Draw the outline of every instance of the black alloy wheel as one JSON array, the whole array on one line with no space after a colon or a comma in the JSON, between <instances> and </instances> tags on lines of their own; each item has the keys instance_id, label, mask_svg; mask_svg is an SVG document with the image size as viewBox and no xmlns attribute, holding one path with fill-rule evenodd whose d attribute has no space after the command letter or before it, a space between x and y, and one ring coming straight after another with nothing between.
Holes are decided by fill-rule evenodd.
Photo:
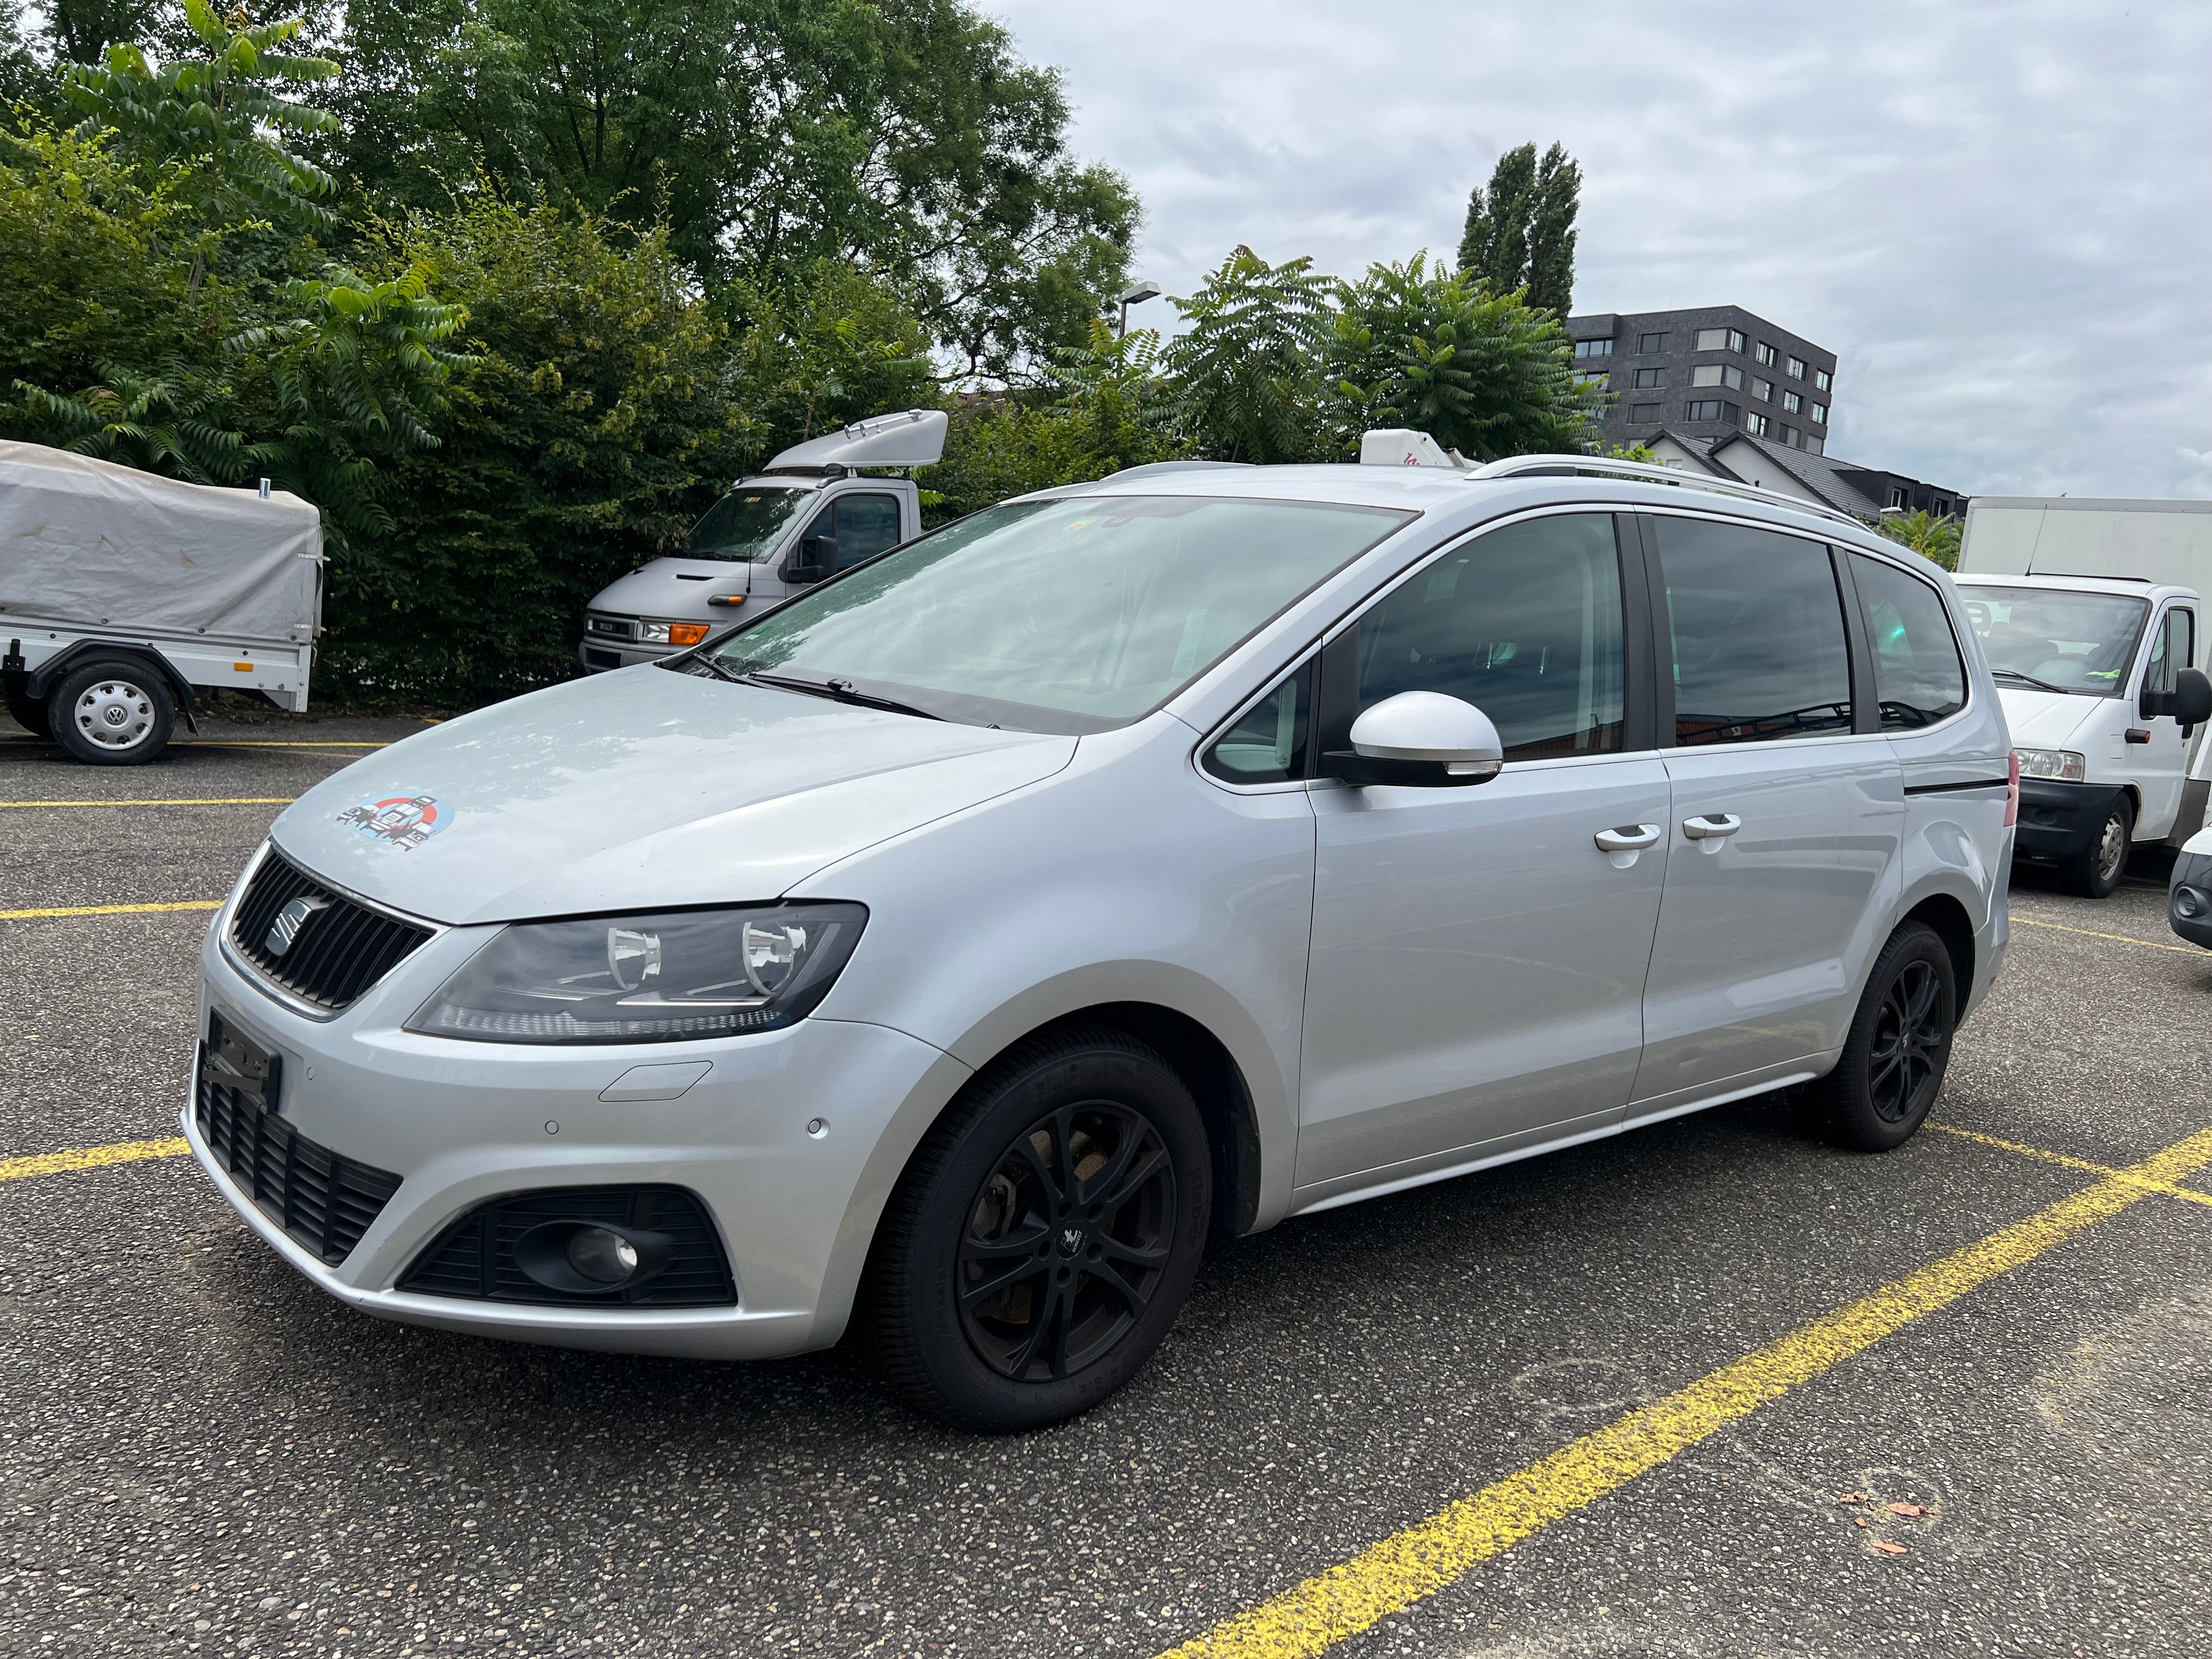
<instances>
[{"instance_id":1,"label":"black alloy wheel","mask_svg":"<svg viewBox=\"0 0 2212 1659\"><path fill-rule=\"evenodd\" d=\"M1201 1256L1210 1218L1213 1171L1205 1122L1185 1082L1161 1054L1117 1029L1077 1027L1022 1041L976 1075L930 1130L899 1180L878 1227L866 1286L874 1352L894 1387L916 1408L966 1428L997 1433L1039 1428L1087 1410L1134 1376L1162 1340L1187 1296Z\"/></svg>"},{"instance_id":2,"label":"black alloy wheel","mask_svg":"<svg viewBox=\"0 0 2212 1659\"><path fill-rule=\"evenodd\" d=\"M1011 1140L975 1194L958 1248L957 1287L963 1331L977 1353L998 1373L1020 1382L1066 1378L1103 1357L1141 1317L1169 1263L1176 1200L1173 1166L1160 1133L1147 1117L1112 1100L1092 1100L1057 1109Z\"/></svg>"},{"instance_id":3,"label":"black alloy wheel","mask_svg":"<svg viewBox=\"0 0 2212 1659\"><path fill-rule=\"evenodd\" d=\"M1820 1128L1839 1145L1867 1152L1890 1151L1911 1137L1926 1119L1942 1088L1957 1020L1957 976L1948 949L1934 930L1917 921L1899 926L1880 953L1849 1028L1840 1059L1827 1077L1808 1086L1806 1101Z\"/></svg>"}]
</instances>

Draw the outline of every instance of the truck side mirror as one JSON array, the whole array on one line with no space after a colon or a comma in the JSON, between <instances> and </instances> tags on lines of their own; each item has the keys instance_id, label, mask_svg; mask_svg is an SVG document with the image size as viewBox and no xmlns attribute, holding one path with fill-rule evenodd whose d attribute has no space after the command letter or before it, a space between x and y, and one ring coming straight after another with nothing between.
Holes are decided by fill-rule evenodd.
<instances>
[{"instance_id":1,"label":"truck side mirror","mask_svg":"<svg viewBox=\"0 0 2212 1659\"><path fill-rule=\"evenodd\" d=\"M1360 714L1349 728L1350 752L1334 751L1324 757L1327 773L1354 786L1468 787L1498 776L1503 763L1503 744L1492 722L1480 709L1461 699L1430 691L1408 691L1382 700Z\"/></svg>"},{"instance_id":2,"label":"truck side mirror","mask_svg":"<svg viewBox=\"0 0 2212 1659\"><path fill-rule=\"evenodd\" d=\"M2142 700L2142 713L2147 719L2162 714L2172 714L2185 731L2212 719L2212 680L2202 671L2184 667L2177 672L2175 687L2172 691L2161 693L2145 692Z\"/></svg>"},{"instance_id":3,"label":"truck side mirror","mask_svg":"<svg viewBox=\"0 0 2212 1659\"><path fill-rule=\"evenodd\" d=\"M834 534L809 535L801 540L797 554L784 563L779 574L784 581L798 584L817 582L831 574L836 554L836 541Z\"/></svg>"}]
</instances>

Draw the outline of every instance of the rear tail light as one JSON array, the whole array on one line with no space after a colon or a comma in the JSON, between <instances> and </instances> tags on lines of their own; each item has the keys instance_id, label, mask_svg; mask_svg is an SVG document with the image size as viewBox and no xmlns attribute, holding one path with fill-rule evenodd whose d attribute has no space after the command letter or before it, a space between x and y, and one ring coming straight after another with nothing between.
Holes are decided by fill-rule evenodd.
<instances>
[{"instance_id":1,"label":"rear tail light","mask_svg":"<svg viewBox=\"0 0 2212 1659\"><path fill-rule=\"evenodd\" d=\"M2021 800L2021 762L2016 751L2009 756L2008 793L2003 827L2013 827L2016 826Z\"/></svg>"},{"instance_id":2,"label":"rear tail light","mask_svg":"<svg viewBox=\"0 0 2212 1659\"><path fill-rule=\"evenodd\" d=\"M678 646L693 646L702 641L709 631L709 625L702 623L678 623L670 624L669 635L671 642Z\"/></svg>"}]
</instances>

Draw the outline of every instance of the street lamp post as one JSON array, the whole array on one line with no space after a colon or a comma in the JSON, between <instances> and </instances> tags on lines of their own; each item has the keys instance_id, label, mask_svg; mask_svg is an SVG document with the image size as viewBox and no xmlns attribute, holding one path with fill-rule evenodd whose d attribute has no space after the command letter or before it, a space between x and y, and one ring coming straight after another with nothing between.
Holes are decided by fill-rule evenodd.
<instances>
[{"instance_id":1,"label":"street lamp post","mask_svg":"<svg viewBox=\"0 0 2212 1659\"><path fill-rule=\"evenodd\" d=\"M1120 318L1116 338L1126 337L1128 307L1133 304L1139 304L1159 296L1163 291L1159 284L1146 279L1135 284L1120 295Z\"/></svg>"}]
</instances>

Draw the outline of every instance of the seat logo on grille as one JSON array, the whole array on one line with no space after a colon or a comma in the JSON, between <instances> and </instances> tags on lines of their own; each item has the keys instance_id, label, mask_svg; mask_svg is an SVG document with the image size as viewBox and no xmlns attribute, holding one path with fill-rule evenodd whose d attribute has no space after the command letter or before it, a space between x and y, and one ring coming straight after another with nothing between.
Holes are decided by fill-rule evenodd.
<instances>
[{"instance_id":1,"label":"seat logo on grille","mask_svg":"<svg viewBox=\"0 0 2212 1659\"><path fill-rule=\"evenodd\" d=\"M310 918L318 913L329 908L332 901L327 898L302 896L290 900L278 913L264 938L264 948L272 957L282 957L287 953Z\"/></svg>"},{"instance_id":2,"label":"seat logo on grille","mask_svg":"<svg viewBox=\"0 0 2212 1659\"><path fill-rule=\"evenodd\" d=\"M448 826L455 815L453 807L434 797L422 795L367 799L337 814L336 823L351 827L362 835L406 850L416 847Z\"/></svg>"}]
</instances>

